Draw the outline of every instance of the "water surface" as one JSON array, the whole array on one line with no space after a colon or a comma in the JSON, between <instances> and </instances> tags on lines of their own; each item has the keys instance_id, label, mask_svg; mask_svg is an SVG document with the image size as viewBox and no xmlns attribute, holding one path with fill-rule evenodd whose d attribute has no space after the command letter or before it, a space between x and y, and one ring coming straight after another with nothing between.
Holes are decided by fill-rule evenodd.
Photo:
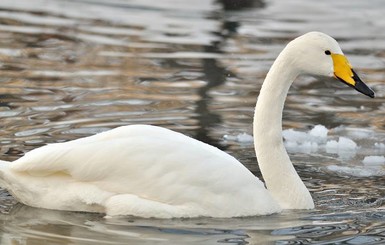
<instances>
[{"instance_id":1,"label":"water surface","mask_svg":"<svg viewBox=\"0 0 385 245\"><path fill-rule=\"evenodd\" d=\"M339 140L340 135L354 141L356 148L331 151L322 145L309 149L301 146L288 149L297 170L314 197L316 209L309 211L291 211L269 216L232 219L182 219L160 220L125 217L106 219L100 214L64 212L35 209L17 203L3 191L1 195L1 244L215 244L220 243L243 244L295 244L312 243L381 244L385 236L384 207L384 164L363 164L365 156L385 156L385 97L384 72L385 40L383 15L385 7L381 0L363 1L358 0L346 1L249 1L243 6L226 5L231 1L194 1L170 0L160 1L86 0L70 1L50 0L1 0L0 6L0 117L2 121L0 147L3 160L13 161L34 148L50 143L67 141L90 135L123 125L142 123L162 126L181 132L218 147L235 156L255 174L260 176L251 141L240 141L237 135L251 135L253 110L262 82L272 62L288 41L308 31L316 30L325 32L336 38L358 73L376 92L376 98L371 100L333 79L301 76L290 90L284 112L284 128L304 133L319 123L328 129L327 141Z\"/></svg>"}]
</instances>

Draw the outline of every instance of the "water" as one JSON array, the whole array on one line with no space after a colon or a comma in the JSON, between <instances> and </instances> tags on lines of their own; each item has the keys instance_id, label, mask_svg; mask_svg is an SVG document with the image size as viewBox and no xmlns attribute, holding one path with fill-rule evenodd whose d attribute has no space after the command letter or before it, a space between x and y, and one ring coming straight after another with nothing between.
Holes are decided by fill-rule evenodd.
<instances>
[{"instance_id":1,"label":"water","mask_svg":"<svg viewBox=\"0 0 385 245\"><path fill-rule=\"evenodd\" d=\"M314 197L316 209L309 211L287 211L276 215L235 219L182 219L160 220L125 217L106 219L102 215L41 210L18 204L5 192L1 193L1 244L215 244L219 243L242 244L295 244L310 243L381 244L385 238L384 181L385 164L364 164L363 159L367 156L384 156L385 122L385 96L384 73L385 41L383 13L385 6L381 0L363 1L358 0L346 1L251 1L244 7L237 5L235 9L219 1L192 1L172 0L158 1L88 0L68 1L50 0L1 0L0 6L0 117L2 121L0 147L2 160L15 160L30 150L47 143L68 141L123 125L141 123L158 125L173 129L214 145L233 155L260 177L251 142L238 140L237 135L251 135L253 108L264 77L274 59L287 42L300 34L313 30L326 32L337 39L361 78L375 90L377 97L372 99L359 94L333 79L300 77L289 92L284 113L284 128L305 133L318 123L328 128L327 141L337 140L342 136L354 141L358 147L349 150L331 151L322 145L306 150L302 147L288 148L297 170Z\"/></svg>"}]
</instances>

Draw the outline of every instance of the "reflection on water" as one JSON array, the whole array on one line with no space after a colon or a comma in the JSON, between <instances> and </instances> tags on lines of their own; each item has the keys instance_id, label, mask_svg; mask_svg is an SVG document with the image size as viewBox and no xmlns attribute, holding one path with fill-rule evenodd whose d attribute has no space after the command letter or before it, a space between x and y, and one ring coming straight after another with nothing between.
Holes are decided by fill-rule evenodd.
<instances>
[{"instance_id":1,"label":"reflection on water","mask_svg":"<svg viewBox=\"0 0 385 245\"><path fill-rule=\"evenodd\" d=\"M367 242L380 242L384 240L384 229L381 225L381 219L385 213L372 210L361 213L344 212L336 212L328 214L321 211L305 212L293 212L287 211L281 214L264 217L236 218L232 219L184 219L167 220L145 219L126 217L105 219L99 214L65 212L36 209L22 205L16 205L11 213L0 217L3 228L2 244L128 244L168 244L176 242L180 244L215 244L220 243L243 244L255 244L290 241L297 243L324 242L334 243L345 242L352 244L361 244Z\"/></svg>"},{"instance_id":2,"label":"reflection on water","mask_svg":"<svg viewBox=\"0 0 385 245\"><path fill-rule=\"evenodd\" d=\"M93 134L123 125L141 123L158 125L177 130L225 150L239 159L256 175L260 175L251 144L227 139L225 135L251 134L251 125L254 106L262 81L274 58L289 40L309 30L320 30L336 37L358 72L376 92L377 98L372 100L361 95L332 79L301 77L290 90L284 113L284 127L304 131L317 124L326 125L333 140L343 136L355 141L358 147L348 158L322 149L309 151L295 150L289 151L297 169L314 196L317 209L310 211L288 211L278 215L237 219L206 219L147 220L129 217L105 219L103 215L52 211L35 209L18 204L5 192L1 193L0 215L1 244L125 244L129 243L168 244L210 244L223 243L242 244L279 243L346 243L350 244L381 243L385 237L383 173L363 178L348 174L366 168L361 159L369 155L384 156L385 116L384 58L385 52L382 15L385 10L382 1L308 1L231 1L197 1L167 0L163 1L85 0L74 1L54 0L1 0L0 6L0 116L2 123L0 134L0 151L4 160L15 160L29 150L48 143L65 141ZM351 172L336 171L329 167L350 168ZM377 165L376 169L383 170L384 165Z\"/></svg>"}]
</instances>

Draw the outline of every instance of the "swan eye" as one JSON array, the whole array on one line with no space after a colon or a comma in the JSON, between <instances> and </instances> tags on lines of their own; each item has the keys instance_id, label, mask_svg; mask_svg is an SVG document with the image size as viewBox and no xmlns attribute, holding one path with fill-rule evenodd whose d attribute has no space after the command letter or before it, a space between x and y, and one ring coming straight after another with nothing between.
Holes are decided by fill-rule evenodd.
<instances>
[{"instance_id":1,"label":"swan eye","mask_svg":"<svg viewBox=\"0 0 385 245\"><path fill-rule=\"evenodd\" d=\"M331 55L331 52L328 50L326 50L325 53L327 55Z\"/></svg>"}]
</instances>

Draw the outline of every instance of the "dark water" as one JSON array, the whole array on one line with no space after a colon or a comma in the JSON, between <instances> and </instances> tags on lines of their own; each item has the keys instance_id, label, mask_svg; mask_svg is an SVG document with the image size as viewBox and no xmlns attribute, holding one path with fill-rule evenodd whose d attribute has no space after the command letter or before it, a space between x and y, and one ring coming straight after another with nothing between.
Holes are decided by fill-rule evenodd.
<instances>
[{"instance_id":1,"label":"dark water","mask_svg":"<svg viewBox=\"0 0 385 245\"><path fill-rule=\"evenodd\" d=\"M275 57L289 40L308 31L316 30L325 32L336 38L358 73L376 92L377 98L371 99L360 95L333 79L300 77L289 92L284 114L284 128L305 133L318 123L329 129L327 141L339 140L340 135L355 142L356 147L350 148L344 145L334 151L324 142L310 148L304 147L304 141L289 151L296 168L315 198L316 209L309 211L288 211L277 215L236 219L189 219L161 220L130 218L104 219L102 215L41 210L18 204L3 191L2 195L0 223L1 244L215 244L219 243L242 244L296 244L311 243L378 244L385 243L384 162L364 164L363 159L368 156L385 157L385 141L385 31L385 4L381 0L323 1L294 0L288 1L244 1L244 5L233 5L231 1L135 0L80 0L76 1L64 0L0 0L0 7L0 147L3 160L15 160L30 150L47 143L67 141L124 125L141 123L158 125L173 129L214 145L234 155L259 177L259 172L251 142L242 140L238 136L251 133L253 109L264 77Z\"/></svg>"}]
</instances>

